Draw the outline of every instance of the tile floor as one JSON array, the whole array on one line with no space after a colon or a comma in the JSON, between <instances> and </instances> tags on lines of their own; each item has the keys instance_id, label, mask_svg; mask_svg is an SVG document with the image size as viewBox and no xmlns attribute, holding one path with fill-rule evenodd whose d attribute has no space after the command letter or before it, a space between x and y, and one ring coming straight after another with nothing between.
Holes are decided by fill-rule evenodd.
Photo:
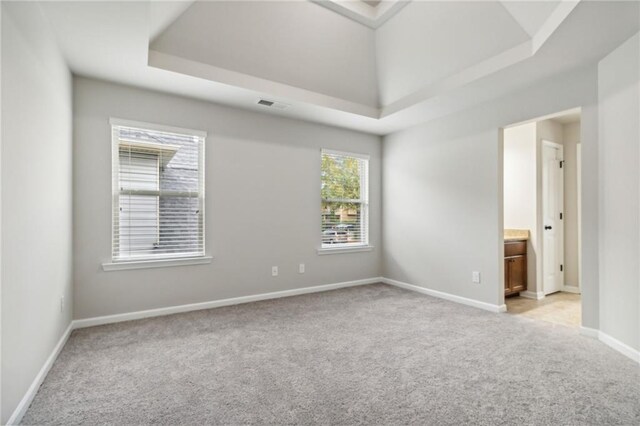
<instances>
[{"instance_id":1,"label":"tile floor","mask_svg":"<svg viewBox=\"0 0 640 426\"><path fill-rule=\"evenodd\" d=\"M542 320L553 323L560 324L572 327L579 327L581 324L581 304L580 295L571 293L559 292L547 296L541 300L537 300L529 299L517 296L506 298L507 313Z\"/></svg>"}]
</instances>

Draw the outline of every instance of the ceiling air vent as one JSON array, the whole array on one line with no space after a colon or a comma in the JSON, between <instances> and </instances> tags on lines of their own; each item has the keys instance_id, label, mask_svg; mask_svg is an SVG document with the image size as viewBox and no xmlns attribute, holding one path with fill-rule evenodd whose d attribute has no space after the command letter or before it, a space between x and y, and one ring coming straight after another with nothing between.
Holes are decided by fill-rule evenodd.
<instances>
[{"instance_id":1,"label":"ceiling air vent","mask_svg":"<svg viewBox=\"0 0 640 426\"><path fill-rule=\"evenodd\" d=\"M283 103L264 99L259 99L256 104L263 106L275 109L284 110L286 109L291 105Z\"/></svg>"}]
</instances>

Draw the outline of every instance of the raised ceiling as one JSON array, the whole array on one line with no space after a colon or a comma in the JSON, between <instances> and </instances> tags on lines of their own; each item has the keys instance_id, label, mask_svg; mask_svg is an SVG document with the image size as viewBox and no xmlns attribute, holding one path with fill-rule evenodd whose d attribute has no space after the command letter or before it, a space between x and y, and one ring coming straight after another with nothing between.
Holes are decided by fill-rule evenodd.
<instances>
[{"instance_id":1,"label":"raised ceiling","mask_svg":"<svg viewBox=\"0 0 640 426\"><path fill-rule=\"evenodd\" d=\"M195 2L153 41L150 48L149 65L172 71L256 90L271 81L273 94L295 101L305 101L372 118L383 117L531 57L576 6L576 2L542 2L506 7L499 1L465 2L389 2L407 6L375 30L324 6L330 5L372 8L361 2L335 2L324 0L311 2Z\"/></svg>"},{"instance_id":2,"label":"raised ceiling","mask_svg":"<svg viewBox=\"0 0 640 426\"><path fill-rule=\"evenodd\" d=\"M398 13L402 8L408 4L411 0L386 0L382 1L326 0L308 0L335 12L354 21L371 28L375 29L381 26Z\"/></svg>"},{"instance_id":3,"label":"raised ceiling","mask_svg":"<svg viewBox=\"0 0 640 426\"><path fill-rule=\"evenodd\" d=\"M248 89L258 88L269 81L272 94L295 100L307 100L330 106L335 102L347 111L373 117L377 116L378 98L378 83L376 79L375 31L311 2L241 2L195 2L150 45L149 65L234 85L240 85Z\"/></svg>"},{"instance_id":4,"label":"raised ceiling","mask_svg":"<svg viewBox=\"0 0 640 426\"><path fill-rule=\"evenodd\" d=\"M376 29L328 6L329 1L270 2L264 1L218 2L43 2L42 7L50 21L72 70L79 74L283 115L384 134L482 102L551 75L576 69L600 58L638 30L638 4L634 2L503 2L493 1L459 2L383 2L374 8L360 1L352 2L372 10L397 6L395 14ZM271 111L255 104L261 97L291 105L287 110Z\"/></svg>"}]
</instances>

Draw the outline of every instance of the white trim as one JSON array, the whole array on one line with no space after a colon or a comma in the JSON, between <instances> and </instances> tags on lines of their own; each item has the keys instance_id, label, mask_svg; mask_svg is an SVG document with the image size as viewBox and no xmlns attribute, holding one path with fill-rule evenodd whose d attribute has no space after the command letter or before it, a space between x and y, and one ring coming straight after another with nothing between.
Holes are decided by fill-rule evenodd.
<instances>
[{"instance_id":1,"label":"white trim","mask_svg":"<svg viewBox=\"0 0 640 426\"><path fill-rule=\"evenodd\" d=\"M341 151L321 148L320 153L321 164L325 157L330 157L354 158L359 160L360 164L360 175L359 179L360 187L359 199L324 198L320 190L321 203L330 202L344 202L348 203L359 204L361 212L359 221L360 229L361 241L349 243L341 243L337 248L333 245L323 244L324 234L326 230L322 229L320 234L321 244L317 251L318 254L329 254L363 251L371 251L373 247L370 246L369 213L369 166L370 156L365 154Z\"/></svg>"},{"instance_id":2,"label":"white trim","mask_svg":"<svg viewBox=\"0 0 640 426\"><path fill-rule=\"evenodd\" d=\"M345 151L334 150L330 149L321 148L321 154L323 154L335 156L343 156L356 158L366 160L370 160L370 155Z\"/></svg>"},{"instance_id":3,"label":"white trim","mask_svg":"<svg viewBox=\"0 0 640 426\"><path fill-rule=\"evenodd\" d=\"M379 108L323 94L262 78L191 60L149 49L148 54L148 66L168 71L180 73L207 80L238 87L260 93L269 93L269 100L287 103L295 105L294 101L312 104L316 107L333 109L375 119L380 119L380 112Z\"/></svg>"},{"instance_id":4,"label":"white trim","mask_svg":"<svg viewBox=\"0 0 640 426\"><path fill-rule=\"evenodd\" d=\"M576 141L576 155L577 195L577 226L578 230L577 234L578 252L578 288L582 287L582 214L582 154L581 141Z\"/></svg>"},{"instance_id":5,"label":"white trim","mask_svg":"<svg viewBox=\"0 0 640 426\"><path fill-rule=\"evenodd\" d=\"M158 124L154 123L150 123L110 117L109 122L111 126L121 126L145 130L149 130L169 133L184 134L203 138L207 138L207 132L198 130Z\"/></svg>"},{"instance_id":6,"label":"white trim","mask_svg":"<svg viewBox=\"0 0 640 426\"><path fill-rule=\"evenodd\" d=\"M401 98L381 107L380 118L385 118L391 115L409 108L427 100L432 99L448 92L495 73L503 69L530 58L533 54L532 40L529 39L519 44L470 66L456 73L435 81Z\"/></svg>"},{"instance_id":7,"label":"white trim","mask_svg":"<svg viewBox=\"0 0 640 426\"><path fill-rule=\"evenodd\" d=\"M112 258L113 264L107 262L102 265L104 271L127 269L139 269L149 267L175 266L171 263L157 264L156 263L134 264L140 261L152 261L170 259L180 259L200 257L206 257L205 206L205 175L204 164L206 139L207 133L202 131L110 117L109 122L111 127L112 147L112 158L111 162L112 174L112 217L111 232ZM199 222L198 237L202 243L197 251L157 255L152 258L135 258L118 261L122 241L119 228L120 207L118 209L120 196L127 195L150 195L154 196L171 195L197 197ZM160 186L160 165L166 165L165 160L156 162L158 186L155 190L122 190L119 179L121 168L120 150L123 145L140 145L162 152L173 151L171 158L181 146L170 144L161 144L128 138L121 138L120 128L135 128L143 132L157 132L172 133L179 136L187 136L196 138L198 169L198 191L163 191ZM187 263L181 262L175 264L179 265L211 262L200 261ZM130 267L114 266L121 263L129 263ZM156 206L158 218L161 212ZM160 231L158 221L158 234Z\"/></svg>"},{"instance_id":8,"label":"white trim","mask_svg":"<svg viewBox=\"0 0 640 426\"><path fill-rule=\"evenodd\" d=\"M584 336L596 339L598 339L599 331L595 329L589 327L581 326L580 329L580 334Z\"/></svg>"},{"instance_id":9,"label":"white trim","mask_svg":"<svg viewBox=\"0 0 640 426\"><path fill-rule=\"evenodd\" d=\"M372 278L290 290L220 300L208 302L185 305L99 317L75 320L70 323L61 337L9 419L6 425L15 425L20 423L46 377L68 339L72 331L76 329L131 320L167 315L177 313L232 305L270 299L327 291L336 289L382 282L381 276Z\"/></svg>"},{"instance_id":10,"label":"white trim","mask_svg":"<svg viewBox=\"0 0 640 426\"><path fill-rule=\"evenodd\" d=\"M317 251L317 255L327 255L348 253L361 252L368 252L373 250L375 246L367 245L361 246L344 247L318 248Z\"/></svg>"},{"instance_id":11,"label":"white trim","mask_svg":"<svg viewBox=\"0 0 640 426\"><path fill-rule=\"evenodd\" d=\"M545 296L544 292L522 291L524 292L520 292L520 297L537 300L540 300L545 298Z\"/></svg>"},{"instance_id":12,"label":"white trim","mask_svg":"<svg viewBox=\"0 0 640 426\"><path fill-rule=\"evenodd\" d=\"M580 329L580 334L592 338L596 339L618 352L626 356L636 363L640 364L640 351L636 350L624 343L609 335L608 334L596 329L582 326Z\"/></svg>"},{"instance_id":13,"label":"white trim","mask_svg":"<svg viewBox=\"0 0 640 426\"><path fill-rule=\"evenodd\" d=\"M212 262L213 258L212 256L204 256L200 257L178 258L161 259L157 259L134 261L112 262L107 262L102 264L103 271L114 271L125 270L142 269L166 267L204 264L208 264Z\"/></svg>"},{"instance_id":14,"label":"white trim","mask_svg":"<svg viewBox=\"0 0 640 426\"><path fill-rule=\"evenodd\" d=\"M531 38L533 47L533 55L539 50L564 21L569 15L581 0L561 0L560 2L538 30Z\"/></svg>"},{"instance_id":15,"label":"white trim","mask_svg":"<svg viewBox=\"0 0 640 426\"><path fill-rule=\"evenodd\" d=\"M3 289L2 280L2 244L0 244L0 424L3 418L2 411L2 382L1 378L2 374L1 368L2 364L2 340L1 336L2 324L2 287ZM2 142L2 133L1 129L3 121L2 120L2 108L0 108L0 147L5 146ZM0 235L2 235L2 198L0 195ZM0 148L0 188L2 188L2 180L1 178L2 172L1 162L2 156ZM0 57L1 59L2 39L2 32L0 29ZM0 24L2 21L2 8L0 5ZM2 84L0 84L0 101L2 98ZM2 68L0 65L0 81L2 81Z\"/></svg>"},{"instance_id":16,"label":"white trim","mask_svg":"<svg viewBox=\"0 0 640 426\"><path fill-rule=\"evenodd\" d=\"M382 282L382 277L373 277L375 278L364 279L310 287L301 288L232 298L182 305L119 314L75 320L75 324L74 328L82 328L100 325L140 319L213 308L247 303L252 302L286 297L332 290L343 288Z\"/></svg>"},{"instance_id":17,"label":"white trim","mask_svg":"<svg viewBox=\"0 0 640 426\"><path fill-rule=\"evenodd\" d=\"M635 362L640 364L640 351L634 349L626 344L603 332L599 330L598 336L599 340L608 346L622 354L626 356Z\"/></svg>"},{"instance_id":18,"label":"white trim","mask_svg":"<svg viewBox=\"0 0 640 426\"><path fill-rule=\"evenodd\" d=\"M190 304L121 314L75 320L71 322L61 337L43 366L9 419L7 425L19 424L36 394L73 330L81 328L132 320L232 305L312 293L381 282L401 288L494 312L506 312L506 305L494 305L421 287L382 277L373 278L281 291L201 303ZM640 363L640 352L604 333L592 328L582 326L579 333L590 338L596 338L613 349L627 356L635 362Z\"/></svg>"},{"instance_id":19,"label":"white trim","mask_svg":"<svg viewBox=\"0 0 640 426\"><path fill-rule=\"evenodd\" d=\"M51 353L38 373L30 386L7 422L6 425L15 425L20 423L23 417L37 393L40 387L57 358L62 349L66 343L73 329L75 328L74 321L71 321Z\"/></svg>"},{"instance_id":20,"label":"white trim","mask_svg":"<svg viewBox=\"0 0 640 426\"><path fill-rule=\"evenodd\" d=\"M381 279L383 283L391 285L408 290L414 291L431 296L440 298L497 313L506 312L506 305L495 305L470 299L463 297L418 286L387 278L383 277ZM622 342L601 331L587 327L581 326L580 330L580 334L592 338L596 338L608 346L633 360L640 364L640 351L634 349Z\"/></svg>"},{"instance_id":21,"label":"white trim","mask_svg":"<svg viewBox=\"0 0 640 426\"><path fill-rule=\"evenodd\" d=\"M447 293L426 288L383 277L382 280L383 283L391 285L408 290L447 300L458 303L478 308L492 312L499 313L506 312L506 305L496 305Z\"/></svg>"},{"instance_id":22,"label":"white trim","mask_svg":"<svg viewBox=\"0 0 640 426\"><path fill-rule=\"evenodd\" d=\"M581 292L578 286L563 285L561 289L562 292L566 292L571 293L578 294L582 293Z\"/></svg>"},{"instance_id":23,"label":"white trim","mask_svg":"<svg viewBox=\"0 0 640 426\"><path fill-rule=\"evenodd\" d=\"M386 0L381 2L375 7L359 2L344 0L310 0L313 2L337 13L345 17L368 27L372 29L376 29L380 27L409 3L409 1L391 0Z\"/></svg>"},{"instance_id":24,"label":"white trim","mask_svg":"<svg viewBox=\"0 0 640 426\"><path fill-rule=\"evenodd\" d=\"M542 139L543 146L547 146L550 147L563 151L563 145L560 144L546 139ZM563 158L560 159L563 160Z\"/></svg>"}]
</instances>

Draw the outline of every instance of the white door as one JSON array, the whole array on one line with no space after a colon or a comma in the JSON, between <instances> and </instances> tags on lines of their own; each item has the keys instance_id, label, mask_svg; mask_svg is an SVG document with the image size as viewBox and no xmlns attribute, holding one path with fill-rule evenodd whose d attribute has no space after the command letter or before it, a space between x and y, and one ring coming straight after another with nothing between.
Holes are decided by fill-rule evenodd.
<instances>
[{"instance_id":1,"label":"white door","mask_svg":"<svg viewBox=\"0 0 640 426\"><path fill-rule=\"evenodd\" d=\"M563 235L564 237L563 220L564 209L563 202L564 174L563 163L563 146L547 141L543 141L543 150L542 157L543 161L542 180L543 192L542 196L543 226L543 289L545 295L553 293L561 290L564 282L563 264L564 250Z\"/></svg>"}]
</instances>

